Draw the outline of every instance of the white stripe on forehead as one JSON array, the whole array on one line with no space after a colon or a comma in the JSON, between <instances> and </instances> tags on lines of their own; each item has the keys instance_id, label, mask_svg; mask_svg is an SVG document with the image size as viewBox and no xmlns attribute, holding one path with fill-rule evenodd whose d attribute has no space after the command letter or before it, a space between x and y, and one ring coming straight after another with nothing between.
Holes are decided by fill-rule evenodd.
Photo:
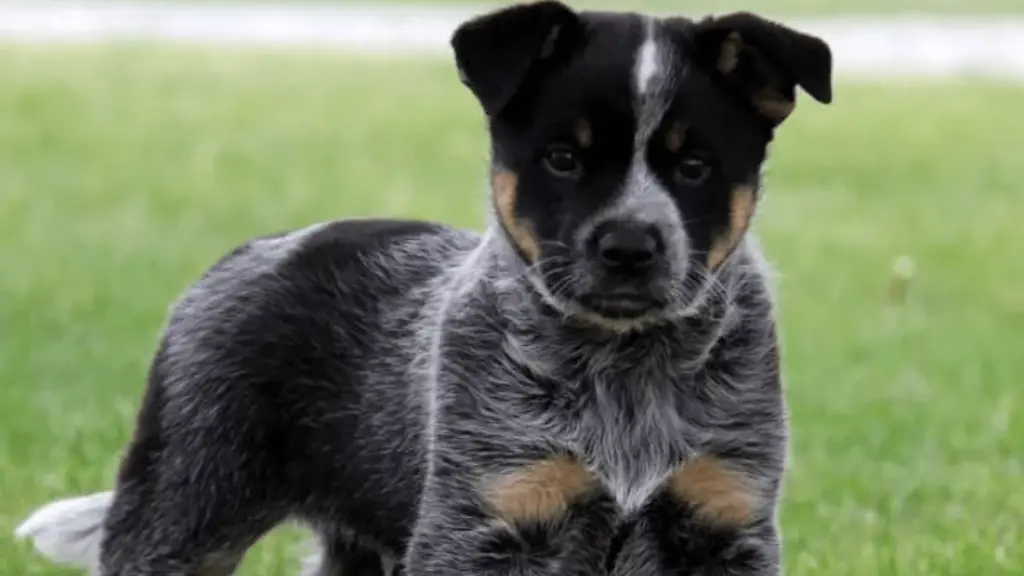
<instances>
[{"instance_id":1,"label":"white stripe on forehead","mask_svg":"<svg viewBox=\"0 0 1024 576\"><path fill-rule=\"evenodd\" d=\"M666 39L659 34L657 19L645 16L643 21L644 37L636 56L634 67L635 110L637 123L636 141L638 146L644 145L661 120L670 102L673 83L672 72L673 58Z\"/></svg>"},{"instance_id":2,"label":"white stripe on forehead","mask_svg":"<svg viewBox=\"0 0 1024 576\"><path fill-rule=\"evenodd\" d=\"M661 65L657 43L655 38L654 21L649 17L645 17L644 24L644 38L637 56L637 61L635 66L636 86L637 95L642 97L647 91L653 77L660 72Z\"/></svg>"}]
</instances>

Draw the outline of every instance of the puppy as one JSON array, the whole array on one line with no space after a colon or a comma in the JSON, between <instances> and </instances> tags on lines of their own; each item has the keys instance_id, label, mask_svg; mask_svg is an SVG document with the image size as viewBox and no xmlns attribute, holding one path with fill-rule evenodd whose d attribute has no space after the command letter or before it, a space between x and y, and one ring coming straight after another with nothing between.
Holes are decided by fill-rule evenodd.
<instances>
[{"instance_id":1,"label":"puppy","mask_svg":"<svg viewBox=\"0 0 1024 576\"><path fill-rule=\"evenodd\" d=\"M21 527L49 557L90 566L101 576L217 576L231 574L247 549L272 527L294 518L318 532L324 552L314 574L351 576L353 558L380 555L373 571L403 570L408 576L676 575L779 575L781 543L775 514L786 463L787 429L776 326L768 280L749 227L761 194L759 175L773 134L793 111L798 87L823 104L831 101L831 53L823 41L746 12L699 20L581 11L549 1L503 8L463 23L451 40L460 77L480 102L491 136L490 225L481 235L435 223L378 219L341 221L252 240L219 260L175 305L152 363L147 390L113 492L50 504Z\"/></svg>"}]
</instances>

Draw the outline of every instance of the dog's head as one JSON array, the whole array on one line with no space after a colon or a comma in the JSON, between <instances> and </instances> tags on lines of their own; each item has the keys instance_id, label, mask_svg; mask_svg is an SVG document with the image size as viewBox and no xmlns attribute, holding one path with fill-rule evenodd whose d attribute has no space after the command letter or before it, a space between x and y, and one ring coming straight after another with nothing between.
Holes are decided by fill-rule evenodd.
<instances>
[{"instance_id":1,"label":"dog's head","mask_svg":"<svg viewBox=\"0 0 1024 576\"><path fill-rule=\"evenodd\" d=\"M775 129L793 112L798 86L820 102L831 102L831 51L824 41L746 12L695 21L683 18L655 18L635 14L578 12L558 2L544 1L509 7L477 17L458 27L451 40L462 81L473 91L488 119L492 143L492 187L494 208L504 234L526 264L533 284L559 309L612 327L627 328L686 312L699 299L745 235L759 196L759 173Z\"/></svg>"}]
</instances>

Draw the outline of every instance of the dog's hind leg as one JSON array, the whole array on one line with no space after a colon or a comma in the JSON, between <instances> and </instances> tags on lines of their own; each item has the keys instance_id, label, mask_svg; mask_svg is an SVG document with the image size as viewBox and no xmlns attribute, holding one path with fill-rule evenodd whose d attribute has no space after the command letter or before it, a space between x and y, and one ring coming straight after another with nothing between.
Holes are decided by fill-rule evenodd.
<instances>
[{"instance_id":1,"label":"dog's hind leg","mask_svg":"<svg viewBox=\"0 0 1024 576\"><path fill-rule=\"evenodd\" d=\"M120 483L104 524L96 574L102 576L228 576L234 573L245 553L256 541L284 518L284 514L277 514L262 500L252 499L242 490L226 490L215 483L200 482L181 484L159 481L145 484Z\"/></svg>"},{"instance_id":2,"label":"dog's hind leg","mask_svg":"<svg viewBox=\"0 0 1024 576\"><path fill-rule=\"evenodd\" d=\"M236 542L222 546L174 546L171 539L160 542L148 542L145 534L152 534L151 529L140 525L129 527L117 521L111 523L111 529L106 528L108 515L117 504L117 495L112 491L55 501L36 510L16 528L16 537L30 539L39 552L54 563L75 566L99 575L156 574L198 576L228 576L234 572L246 549L256 538L235 532ZM131 507L130 515L138 515L139 519L151 518L144 505ZM168 516L149 523L167 526L178 516ZM108 552L101 563L101 547L104 543Z\"/></svg>"},{"instance_id":3,"label":"dog's hind leg","mask_svg":"<svg viewBox=\"0 0 1024 576\"><path fill-rule=\"evenodd\" d=\"M200 403L187 395L171 404L151 385L143 404L134 435L122 460L113 497L103 522L97 576L226 576L233 573L249 547L288 516L280 470L287 468L267 423L253 414L252 405L241 401L211 407L212 402ZM177 404L188 400L187 413Z\"/></svg>"}]
</instances>

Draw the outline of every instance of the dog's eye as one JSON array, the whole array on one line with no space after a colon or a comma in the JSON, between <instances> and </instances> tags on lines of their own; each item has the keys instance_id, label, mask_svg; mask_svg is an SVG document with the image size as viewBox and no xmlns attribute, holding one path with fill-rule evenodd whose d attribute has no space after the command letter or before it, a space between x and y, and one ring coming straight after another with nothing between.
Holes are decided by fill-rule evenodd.
<instances>
[{"instance_id":1,"label":"dog's eye","mask_svg":"<svg viewBox=\"0 0 1024 576\"><path fill-rule=\"evenodd\" d=\"M701 184L711 175L711 165L707 158L700 155L692 155L683 159L677 166L675 172L675 177L680 184L688 186L693 186Z\"/></svg>"},{"instance_id":2,"label":"dog's eye","mask_svg":"<svg viewBox=\"0 0 1024 576\"><path fill-rule=\"evenodd\" d=\"M569 178L578 177L581 167L579 159L574 149L568 145L560 144L556 144L548 147L544 154L543 161L545 166L549 172L558 177Z\"/></svg>"}]
</instances>

